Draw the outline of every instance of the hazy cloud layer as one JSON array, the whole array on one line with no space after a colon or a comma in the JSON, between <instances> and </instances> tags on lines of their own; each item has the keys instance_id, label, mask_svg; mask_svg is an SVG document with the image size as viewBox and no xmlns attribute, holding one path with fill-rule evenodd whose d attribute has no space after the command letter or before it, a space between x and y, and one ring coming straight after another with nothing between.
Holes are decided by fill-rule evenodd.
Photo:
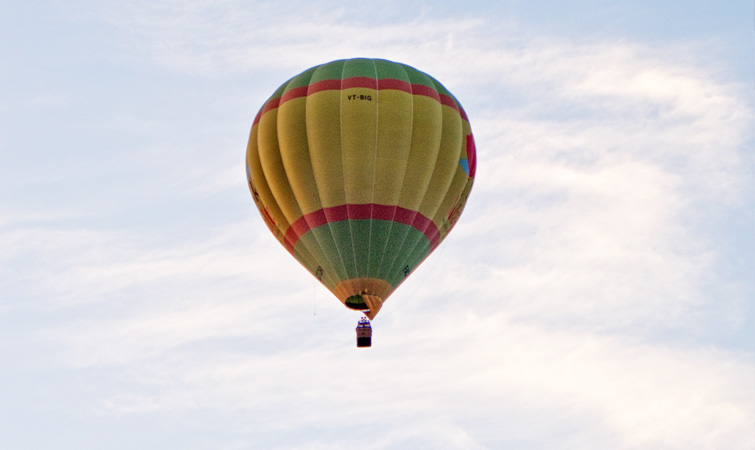
<instances>
[{"instance_id":1,"label":"hazy cloud layer","mask_svg":"<svg viewBox=\"0 0 755 450\"><path fill-rule=\"evenodd\" d=\"M187 126L168 116L151 123L106 116L101 120L124 127L117 138L141 129L129 158L89 162L114 182L88 198L38 211L12 201L0 217L0 288L9 297L0 304L0 317L7 325L0 355L26 358L2 377L25 387L24 372L46 380L41 389L83 423L136 426L144 433L172 437L160 425L170 424L192 448L398 448L491 449L497 448L746 449L755 445L753 351L717 343L743 336L752 324L752 281L733 278L724 269L729 254L721 241L718 218L753 202L751 154L753 111L743 86L722 77L709 44L689 41L663 47L611 38L598 42L527 34L512 22L503 28L484 17L439 17L419 7L400 21L386 13L371 22L333 1L330 9L302 3L295 15L278 6L192 2L132 2L97 11L120 39L116 59L199 80L234 85L214 100L236 113ZM339 58L363 55L400 60L432 73L456 94L470 115L479 153L479 171L466 213L448 240L390 299L375 322L374 347L367 351L353 349L355 315L348 313L277 244L257 216L243 180L243 138L259 105L283 80L312 65ZM213 112L219 106L200 96L191 98ZM35 396L24 409L46 409ZM108 201L115 191L123 216ZM184 134L170 141L170 133L184 127Z\"/></svg>"}]
</instances>

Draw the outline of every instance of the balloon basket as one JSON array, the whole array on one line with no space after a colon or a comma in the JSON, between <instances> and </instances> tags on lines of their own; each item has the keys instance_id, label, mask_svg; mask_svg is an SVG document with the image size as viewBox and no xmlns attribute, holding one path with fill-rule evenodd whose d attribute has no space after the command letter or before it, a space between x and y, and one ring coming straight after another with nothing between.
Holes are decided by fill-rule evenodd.
<instances>
[{"instance_id":1,"label":"balloon basket","mask_svg":"<svg viewBox=\"0 0 755 450\"><path fill-rule=\"evenodd\" d=\"M357 346L358 348L365 347L371 347L371 343L372 331L371 326L369 321L366 317L362 317L359 322L356 328Z\"/></svg>"}]
</instances>

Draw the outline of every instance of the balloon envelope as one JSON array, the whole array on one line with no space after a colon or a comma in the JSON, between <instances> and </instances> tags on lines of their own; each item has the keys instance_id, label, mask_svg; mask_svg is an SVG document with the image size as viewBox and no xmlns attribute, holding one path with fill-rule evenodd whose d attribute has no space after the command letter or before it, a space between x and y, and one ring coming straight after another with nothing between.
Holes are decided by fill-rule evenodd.
<instances>
[{"instance_id":1,"label":"balloon envelope","mask_svg":"<svg viewBox=\"0 0 755 450\"><path fill-rule=\"evenodd\" d=\"M311 68L287 81L268 99L254 119L247 148L246 167L249 186L254 200L267 226L288 251L348 307L363 311L372 319L388 297L445 238L461 214L475 178L476 161L474 141L466 114L456 99L434 78L409 66L385 60L359 58L335 61Z\"/></svg>"}]
</instances>

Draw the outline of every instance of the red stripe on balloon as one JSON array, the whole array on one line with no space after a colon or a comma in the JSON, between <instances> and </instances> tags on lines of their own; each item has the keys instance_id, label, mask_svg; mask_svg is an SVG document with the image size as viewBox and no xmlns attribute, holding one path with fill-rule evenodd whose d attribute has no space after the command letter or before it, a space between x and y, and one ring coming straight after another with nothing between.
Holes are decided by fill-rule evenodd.
<instances>
[{"instance_id":1,"label":"red stripe on balloon","mask_svg":"<svg viewBox=\"0 0 755 450\"><path fill-rule=\"evenodd\" d=\"M270 99L268 102L266 102L262 109L260 109L253 122L253 126L257 124L260 120L263 115L272 110L278 108L281 98L279 97Z\"/></svg>"},{"instance_id":2,"label":"red stripe on balloon","mask_svg":"<svg viewBox=\"0 0 755 450\"><path fill-rule=\"evenodd\" d=\"M337 79L331 79L329 80L324 80L316 82L308 86L304 86L297 89L301 89L297 92L300 93L297 97L300 97L323 91L332 90L341 90L341 80Z\"/></svg>"},{"instance_id":3,"label":"red stripe on balloon","mask_svg":"<svg viewBox=\"0 0 755 450\"><path fill-rule=\"evenodd\" d=\"M307 86L300 86L302 87L293 88L285 92L280 98L280 102L281 104L291 99L306 96L307 94Z\"/></svg>"},{"instance_id":4,"label":"red stripe on balloon","mask_svg":"<svg viewBox=\"0 0 755 450\"><path fill-rule=\"evenodd\" d=\"M468 163L469 173L469 178L474 178L476 173L476 149L474 139L472 134L468 134L466 137L466 150Z\"/></svg>"},{"instance_id":5,"label":"red stripe on balloon","mask_svg":"<svg viewBox=\"0 0 755 450\"><path fill-rule=\"evenodd\" d=\"M285 234L284 245L291 252L300 238L310 230L328 223L346 220L367 220L371 219L392 221L410 226L423 233L428 238L432 249L439 244L439 230L431 220L418 212L397 206L373 204L348 204L321 209L303 216L290 225Z\"/></svg>"},{"instance_id":6,"label":"red stripe on balloon","mask_svg":"<svg viewBox=\"0 0 755 450\"><path fill-rule=\"evenodd\" d=\"M398 90L412 94L426 96L434 99L443 105L451 107L459 113L463 120L468 121L467 115L452 96L444 94L439 94L434 88L420 84L413 84L397 79L377 79L366 77L354 77L341 80L337 79L322 80L307 86L302 86L290 89L281 96L269 99L254 119L253 124L257 124L262 116L269 111L292 99L299 98L323 91L356 88L365 88L377 90Z\"/></svg>"},{"instance_id":7,"label":"red stripe on balloon","mask_svg":"<svg viewBox=\"0 0 755 450\"><path fill-rule=\"evenodd\" d=\"M378 79L378 90L397 90L409 93L413 93L413 85L405 81L397 79L385 78L387 79Z\"/></svg>"},{"instance_id":8,"label":"red stripe on balloon","mask_svg":"<svg viewBox=\"0 0 755 450\"><path fill-rule=\"evenodd\" d=\"M378 89L378 82L375 78L365 77L352 77L350 78L346 78L342 80L341 89L358 88Z\"/></svg>"}]
</instances>

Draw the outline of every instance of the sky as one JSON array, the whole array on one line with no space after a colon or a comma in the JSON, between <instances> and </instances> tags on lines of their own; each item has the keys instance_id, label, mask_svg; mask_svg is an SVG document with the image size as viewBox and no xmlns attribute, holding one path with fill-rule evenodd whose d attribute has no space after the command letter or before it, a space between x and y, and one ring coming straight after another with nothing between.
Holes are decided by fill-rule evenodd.
<instances>
[{"instance_id":1,"label":"sky","mask_svg":"<svg viewBox=\"0 0 755 450\"><path fill-rule=\"evenodd\" d=\"M39 1L0 0L0 443L8 449L294 449L733 449L755 449L755 5L750 1L575 1L257 1L251 0ZM470 118L478 153L477 177L464 214L449 237L388 300L374 322L373 348L356 349L354 329L359 315L346 309L285 251L267 230L248 192L243 161L249 130L259 108L281 83L309 67L338 59L364 56L403 62L435 76L458 98Z\"/></svg>"}]
</instances>

